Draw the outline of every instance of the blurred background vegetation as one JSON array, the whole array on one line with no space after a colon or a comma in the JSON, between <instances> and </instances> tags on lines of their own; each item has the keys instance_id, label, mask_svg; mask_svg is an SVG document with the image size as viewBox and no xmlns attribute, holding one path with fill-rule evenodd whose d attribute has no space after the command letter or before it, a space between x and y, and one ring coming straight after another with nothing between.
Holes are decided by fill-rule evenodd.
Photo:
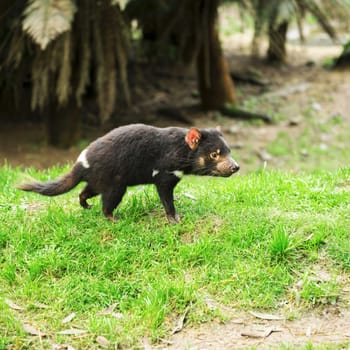
<instances>
[{"instance_id":1,"label":"blurred background vegetation","mask_svg":"<svg viewBox=\"0 0 350 350\"><path fill-rule=\"evenodd\" d=\"M240 108L234 82L242 76L231 73L220 39L223 27L218 25L218 13L229 6L234 7L236 16L230 22L230 30L239 32L248 29L252 29L251 55L265 59L269 66L278 67L288 61L286 46L287 33L292 23L297 24L300 42L305 40L304 24L313 20L333 40L339 40L337 33L349 33L350 0L242 0L230 1L208 0L46 0L1 0L0 8L0 123L28 121L45 123L48 143L60 147L67 148L78 141L82 124L87 123L98 126L112 121L116 126L123 111L135 108L144 88L140 82L140 74L147 81L152 67L162 67L161 74L175 75L181 78L189 74L195 74L197 85L198 105L204 110L216 110L234 117L258 118L271 123L271 118L264 113L256 114ZM345 67L349 65L349 43L344 42L344 52L331 64ZM262 53L261 39L268 42L266 52ZM256 83L264 84L255 76Z\"/></svg>"}]
</instances>

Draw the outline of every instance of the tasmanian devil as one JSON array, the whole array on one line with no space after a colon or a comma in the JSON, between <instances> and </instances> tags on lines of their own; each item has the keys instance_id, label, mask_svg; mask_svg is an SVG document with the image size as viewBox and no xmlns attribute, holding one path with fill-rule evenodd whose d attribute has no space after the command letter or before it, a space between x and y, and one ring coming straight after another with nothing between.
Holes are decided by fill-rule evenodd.
<instances>
[{"instance_id":1,"label":"tasmanian devil","mask_svg":"<svg viewBox=\"0 0 350 350\"><path fill-rule=\"evenodd\" d=\"M36 192L48 196L54 196L66 193L82 181L87 183L79 196L80 204L83 208L89 208L88 199L101 193L103 212L108 219L118 219L112 215L114 210L120 202L128 186L143 184L155 184L160 198L170 222L179 222L179 217L175 212L173 191L183 174L191 174L228 177L239 170L239 165L230 157L230 150L220 131L216 129L201 129L193 128L187 129L176 127L161 128L140 124L133 124L115 129L91 143L87 148L82 151L70 172L53 181L24 183L17 186L20 190Z\"/></svg>"}]
</instances>

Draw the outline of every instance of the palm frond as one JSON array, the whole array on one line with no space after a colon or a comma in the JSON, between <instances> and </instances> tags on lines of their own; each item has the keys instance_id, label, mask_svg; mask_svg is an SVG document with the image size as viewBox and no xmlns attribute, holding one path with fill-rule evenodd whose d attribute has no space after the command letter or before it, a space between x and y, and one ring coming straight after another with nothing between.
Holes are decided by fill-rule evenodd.
<instances>
[{"instance_id":1,"label":"palm frond","mask_svg":"<svg viewBox=\"0 0 350 350\"><path fill-rule=\"evenodd\" d=\"M322 7L318 5L317 1L311 0L298 0L299 3L315 17L322 28L332 39L336 39L336 33L334 28L330 22L329 19L329 15L325 12L323 11Z\"/></svg>"},{"instance_id":2,"label":"palm frond","mask_svg":"<svg viewBox=\"0 0 350 350\"><path fill-rule=\"evenodd\" d=\"M289 22L295 15L297 10L294 1L286 0L284 0L279 2L279 6L277 8L276 17L274 23L276 27L280 25L281 23L285 22Z\"/></svg>"},{"instance_id":3,"label":"palm frond","mask_svg":"<svg viewBox=\"0 0 350 350\"><path fill-rule=\"evenodd\" d=\"M76 8L72 0L31 0L26 8L24 12L24 17L22 25L23 30L30 35L35 42L40 46L42 50L46 49L47 45L59 35L64 32L70 30Z\"/></svg>"},{"instance_id":4,"label":"palm frond","mask_svg":"<svg viewBox=\"0 0 350 350\"><path fill-rule=\"evenodd\" d=\"M72 51L71 46L72 48L72 42L70 32L64 34L62 46L62 51L60 60L62 61L58 64L59 68L58 76L57 80L56 91L57 98L60 105L65 105L68 101L70 94L72 67L71 57Z\"/></svg>"}]
</instances>

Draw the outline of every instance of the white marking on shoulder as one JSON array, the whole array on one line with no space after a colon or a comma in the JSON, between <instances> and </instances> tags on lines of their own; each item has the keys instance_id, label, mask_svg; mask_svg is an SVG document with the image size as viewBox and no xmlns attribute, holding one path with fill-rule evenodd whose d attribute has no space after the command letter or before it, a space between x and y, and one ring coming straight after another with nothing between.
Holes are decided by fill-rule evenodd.
<instances>
[{"instance_id":1,"label":"white marking on shoulder","mask_svg":"<svg viewBox=\"0 0 350 350\"><path fill-rule=\"evenodd\" d=\"M156 169L153 169L152 173L152 177L154 177L158 175L160 171Z\"/></svg>"},{"instance_id":2,"label":"white marking on shoulder","mask_svg":"<svg viewBox=\"0 0 350 350\"><path fill-rule=\"evenodd\" d=\"M87 149L84 149L80 154L77 160L77 162L79 162L84 166L82 167L89 168L90 166L90 165L88 161L86 156L87 152Z\"/></svg>"},{"instance_id":3,"label":"white marking on shoulder","mask_svg":"<svg viewBox=\"0 0 350 350\"><path fill-rule=\"evenodd\" d=\"M183 177L184 173L184 172L180 170L177 170L170 172L176 176L176 177L181 178Z\"/></svg>"}]
</instances>

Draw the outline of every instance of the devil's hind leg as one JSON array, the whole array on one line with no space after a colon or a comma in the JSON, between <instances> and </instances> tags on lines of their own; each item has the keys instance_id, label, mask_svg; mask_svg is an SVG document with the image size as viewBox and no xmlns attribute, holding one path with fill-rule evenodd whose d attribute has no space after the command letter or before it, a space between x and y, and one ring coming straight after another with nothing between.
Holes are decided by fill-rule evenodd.
<instances>
[{"instance_id":1,"label":"devil's hind leg","mask_svg":"<svg viewBox=\"0 0 350 350\"><path fill-rule=\"evenodd\" d=\"M85 209L90 209L91 207L92 206L88 204L87 199L91 198L99 194L96 192L87 184L79 195L79 197L80 205Z\"/></svg>"},{"instance_id":2,"label":"devil's hind leg","mask_svg":"<svg viewBox=\"0 0 350 350\"><path fill-rule=\"evenodd\" d=\"M113 212L120 202L126 190L126 186L119 186L115 188L110 188L102 193L102 200L103 212L106 218L110 220L117 220L118 218L119 217L113 216Z\"/></svg>"}]
</instances>

